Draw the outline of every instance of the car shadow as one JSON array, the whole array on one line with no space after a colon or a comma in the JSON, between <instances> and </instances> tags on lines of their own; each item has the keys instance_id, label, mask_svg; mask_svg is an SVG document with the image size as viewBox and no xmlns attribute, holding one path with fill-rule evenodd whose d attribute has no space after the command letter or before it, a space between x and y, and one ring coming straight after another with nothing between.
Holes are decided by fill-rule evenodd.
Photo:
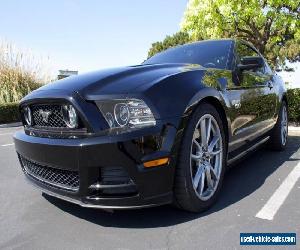
<instances>
[{"instance_id":1,"label":"car shadow","mask_svg":"<svg viewBox=\"0 0 300 250\"><path fill-rule=\"evenodd\" d=\"M287 148L284 152L273 152L264 147L248 156L247 158L228 170L226 174L222 190L216 204L206 212L197 214L183 211L174 208L170 206L163 206L151 208L135 210L130 210L114 211L112 214L102 210L87 208L83 208L77 205L43 194L48 201L63 211L90 222L107 227L130 228L147 228L166 227L182 223L199 218L218 211L239 201L254 192L264 184L265 180L285 162L290 161L298 161L299 159L291 159L291 157L300 147L300 136L290 136Z\"/></svg>"}]
</instances>

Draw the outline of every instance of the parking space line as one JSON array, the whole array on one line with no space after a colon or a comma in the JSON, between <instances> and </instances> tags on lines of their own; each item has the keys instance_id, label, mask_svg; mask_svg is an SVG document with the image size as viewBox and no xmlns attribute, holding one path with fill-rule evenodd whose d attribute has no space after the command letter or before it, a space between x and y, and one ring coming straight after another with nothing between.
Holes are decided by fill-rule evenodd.
<instances>
[{"instance_id":1,"label":"parking space line","mask_svg":"<svg viewBox=\"0 0 300 250\"><path fill-rule=\"evenodd\" d=\"M272 220L292 189L300 177L300 162L298 162L298 163L277 189L275 192L263 207L256 215L256 217L261 219Z\"/></svg>"},{"instance_id":2,"label":"parking space line","mask_svg":"<svg viewBox=\"0 0 300 250\"><path fill-rule=\"evenodd\" d=\"M10 146L14 145L14 143L9 143L11 144L6 144L0 145L1 146L3 147Z\"/></svg>"}]
</instances>

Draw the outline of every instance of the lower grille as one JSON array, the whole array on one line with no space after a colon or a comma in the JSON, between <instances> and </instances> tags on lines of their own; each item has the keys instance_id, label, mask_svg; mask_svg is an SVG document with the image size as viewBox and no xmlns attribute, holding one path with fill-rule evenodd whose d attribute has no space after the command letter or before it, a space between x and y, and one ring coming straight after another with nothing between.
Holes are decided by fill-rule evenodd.
<instances>
[{"instance_id":1,"label":"lower grille","mask_svg":"<svg viewBox=\"0 0 300 250\"><path fill-rule=\"evenodd\" d=\"M58 169L41 165L31 161L27 159L20 155L19 154L19 159L22 166L24 172L35 179L41 182L58 188L67 190L72 191L77 191L79 188L79 176L78 171L74 171Z\"/></svg>"}]
</instances>

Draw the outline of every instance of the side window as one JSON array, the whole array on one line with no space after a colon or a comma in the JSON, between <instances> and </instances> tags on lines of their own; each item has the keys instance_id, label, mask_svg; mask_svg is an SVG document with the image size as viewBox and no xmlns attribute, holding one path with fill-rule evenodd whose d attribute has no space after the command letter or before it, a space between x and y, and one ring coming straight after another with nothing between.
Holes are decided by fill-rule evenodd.
<instances>
[{"instance_id":1,"label":"side window","mask_svg":"<svg viewBox=\"0 0 300 250\"><path fill-rule=\"evenodd\" d=\"M237 43L236 50L237 57L236 60L237 64L240 63L240 59L243 57L248 56L253 56L260 57L260 55L254 50L250 47L242 43ZM260 73L264 74L265 72L265 67L261 67L263 68L256 69L255 71L251 70L254 72Z\"/></svg>"}]
</instances>

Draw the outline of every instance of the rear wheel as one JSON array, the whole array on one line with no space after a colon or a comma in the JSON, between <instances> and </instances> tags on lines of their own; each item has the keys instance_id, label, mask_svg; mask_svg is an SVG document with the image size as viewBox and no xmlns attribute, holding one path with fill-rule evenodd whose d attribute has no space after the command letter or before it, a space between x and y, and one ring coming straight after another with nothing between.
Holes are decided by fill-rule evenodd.
<instances>
[{"instance_id":1,"label":"rear wheel","mask_svg":"<svg viewBox=\"0 0 300 250\"><path fill-rule=\"evenodd\" d=\"M271 148L278 151L283 151L285 148L287 143L288 135L288 116L287 105L285 101L283 101L280 109L277 122L275 126L272 131L270 141Z\"/></svg>"},{"instance_id":2,"label":"rear wheel","mask_svg":"<svg viewBox=\"0 0 300 250\"><path fill-rule=\"evenodd\" d=\"M175 185L175 199L179 207L186 210L194 212L200 212L210 207L215 201L220 190L224 176L226 151L225 143L225 139L222 121L218 112L212 105L204 103L200 105L192 116L185 131L179 155L179 159L176 170Z\"/></svg>"}]
</instances>

